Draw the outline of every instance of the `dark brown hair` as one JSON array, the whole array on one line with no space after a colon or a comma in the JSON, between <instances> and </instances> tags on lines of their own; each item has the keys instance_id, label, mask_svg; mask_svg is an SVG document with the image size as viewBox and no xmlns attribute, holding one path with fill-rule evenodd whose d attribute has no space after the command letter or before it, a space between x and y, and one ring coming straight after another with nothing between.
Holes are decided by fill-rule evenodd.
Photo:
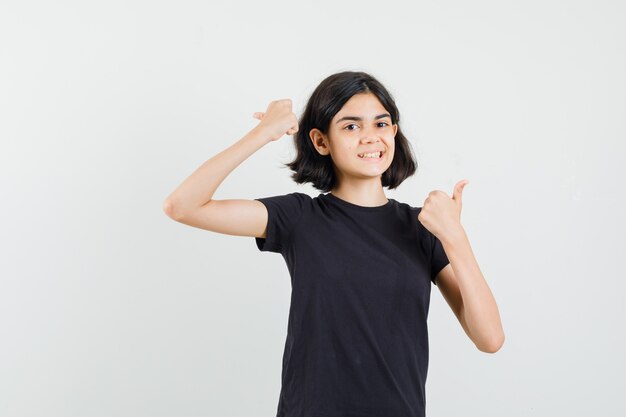
<instances>
[{"instance_id":1,"label":"dark brown hair","mask_svg":"<svg viewBox=\"0 0 626 417\"><path fill-rule=\"evenodd\" d=\"M399 124L400 115L392 96L380 82L372 76L364 72L345 71L329 75L318 85L311 95L299 120L298 132L294 136L294 142L297 153L294 160L284 165L295 172L290 176L298 184L309 182L315 187L323 192L329 192L336 184L337 178L331 156L319 154L313 145L309 135L310 131L315 128L326 134L328 130L333 117L353 95L360 93L373 93L390 114L392 123L398 125L395 140L395 151L391 165L381 176L382 186L391 189L397 188L405 179L413 175L417 168L417 162L414 156L409 142L403 133Z\"/></svg>"}]
</instances>

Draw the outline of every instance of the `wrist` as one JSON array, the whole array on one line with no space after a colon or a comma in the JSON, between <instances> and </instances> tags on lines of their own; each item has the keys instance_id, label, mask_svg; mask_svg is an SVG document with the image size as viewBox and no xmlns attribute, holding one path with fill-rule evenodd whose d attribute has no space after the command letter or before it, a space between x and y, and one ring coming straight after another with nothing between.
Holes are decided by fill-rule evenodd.
<instances>
[{"instance_id":1,"label":"wrist","mask_svg":"<svg viewBox=\"0 0 626 417\"><path fill-rule=\"evenodd\" d=\"M458 226L451 229L443 236L439 240L445 245L455 245L462 241L467 239L467 236L463 227L459 224Z\"/></svg>"},{"instance_id":2,"label":"wrist","mask_svg":"<svg viewBox=\"0 0 626 417\"><path fill-rule=\"evenodd\" d=\"M260 127L257 125L246 135L251 138L252 138L252 140L260 142L264 145L272 141L271 137L264 128Z\"/></svg>"}]
</instances>

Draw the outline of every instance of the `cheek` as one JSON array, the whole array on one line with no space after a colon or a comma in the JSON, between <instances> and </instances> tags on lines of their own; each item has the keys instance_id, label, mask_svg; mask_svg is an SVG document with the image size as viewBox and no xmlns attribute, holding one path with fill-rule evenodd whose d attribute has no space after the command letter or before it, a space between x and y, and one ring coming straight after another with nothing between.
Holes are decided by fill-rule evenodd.
<instances>
[{"instance_id":1,"label":"cheek","mask_svg":"<svg viewBox=\"0 0 626 417\"><path fill-rule=\"evenodd\" d=\"M341 158L349 158L354 154L355 154L357 147L356 145L348 144L343 145L340 149L336 149L338 154L339 154L343 157Z\"/></svg>"},{"instance_id":2,"label":"cheek","mask_svg":"<svg viewBox=\"0 0 626 417\"><path fill-rule=\"evenodd\" d=\"M395 153L395 149L393 146L389 146L387 150L387 157L388 163L391 163L392 159L393 160Z\"/></svg>"}]
</instances>

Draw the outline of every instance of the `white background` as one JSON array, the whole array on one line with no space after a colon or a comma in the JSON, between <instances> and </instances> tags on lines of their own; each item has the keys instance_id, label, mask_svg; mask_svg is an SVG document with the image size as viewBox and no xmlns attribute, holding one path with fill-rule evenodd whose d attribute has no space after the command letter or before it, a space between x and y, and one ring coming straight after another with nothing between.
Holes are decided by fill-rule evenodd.
<instances>
[{"instance_id":1,"label":"white background","mask_svg":"<svg viewBox=\"0 0 626 417\"><path fill-rule=\"evenodd\" d=\"M0 6L0 406L0 416L150 416L275 416L290 295L289 275L281 255L258 252L253 238L217 234L176 223L162 212L163 199L203 162L235 142L258 123L251 113L264 110L272 99L291 98L298 117L315 86L325 77L341 70L363 70L375 76L389 89L399 106L402 126L416 153L419 171L387 196L419 207L433 188L451 193L457 180L468 179L463 195L462 221L482 270L498 302L507 340L496 354L481 353L466 336L436 287L432 286L427 416L625 416L624 301L624 186L626 91L626 5L619 1L322 1L206 2L122 1L98 2L1 1ZM213 198L254 198L301 191L316 197L320 191L293 183L281 165L295 155L290 135L259 150L228 176Z\"/></svg>"}]
</instances>

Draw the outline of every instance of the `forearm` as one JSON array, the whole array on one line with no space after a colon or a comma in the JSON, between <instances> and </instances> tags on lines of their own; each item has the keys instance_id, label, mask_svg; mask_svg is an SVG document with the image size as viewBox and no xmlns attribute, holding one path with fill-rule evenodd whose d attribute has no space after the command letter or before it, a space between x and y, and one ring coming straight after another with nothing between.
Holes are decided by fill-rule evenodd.
<instances>
[{"instance_id":1,"label":"forearm","mask_svg":"<svg viewBox=\"0 0 626 417\"><path fill-rule=\"evenodd\" d=\"M441 242L452 267L462 295L463 316L473 341L480 350L488 352L498 350L504 340L504 334L497 305L490 289L481 272L472 250L466 232L461 228L454 236Z\"/></svg>"},{"instance_id":2,"label":"forearm","mask_svg":"<svg viewBox=\"0 0 626 417\"><path fill-rule=\"evenodd\" d=\"M187 178L165 199L164 204L166 211L181 213L200 207L210 201L218 187L229 174L246 159L266 144L271 141L264 131L255 128L229 147L207 160Z\"/></svg>"}]
</instances>

